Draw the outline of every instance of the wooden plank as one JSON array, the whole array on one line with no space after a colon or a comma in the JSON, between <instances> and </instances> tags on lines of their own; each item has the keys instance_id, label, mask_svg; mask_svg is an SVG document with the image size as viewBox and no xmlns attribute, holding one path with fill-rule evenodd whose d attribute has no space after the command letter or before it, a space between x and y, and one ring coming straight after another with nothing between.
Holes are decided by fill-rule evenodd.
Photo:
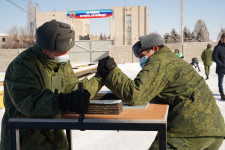
<instances>
[{"instance_id":1,"label":"wooden plank","mask_svg":"<svg viewBox=\"0 0 225 150\"><path fill-rule=\"evenodd\" d=\"M73 64L72 65L73 71L74 71L77 76L77 77L84 76L91 73L95 73L97 70L97 64L75 64L77 65Z\"/></svg>"},{"instance_id":2,"label":"wooden plank","mask_svg":"<svg viewBox=\"0 0 225 150\"><path fill-rule=\"evenodd\" d=\"M4 107L3 98L3 94L0 94L0 109Z\"/></svg>"},{"instance_id":3,"label":"wooden plank","mask_svg":"<svg viewBox=\"0 0 225 150\"><path fill-rule=\"evenodd\" d=\"M4 93L4 91L0 91L0 95L3 95Z\"/></svg>"}]
</instances>

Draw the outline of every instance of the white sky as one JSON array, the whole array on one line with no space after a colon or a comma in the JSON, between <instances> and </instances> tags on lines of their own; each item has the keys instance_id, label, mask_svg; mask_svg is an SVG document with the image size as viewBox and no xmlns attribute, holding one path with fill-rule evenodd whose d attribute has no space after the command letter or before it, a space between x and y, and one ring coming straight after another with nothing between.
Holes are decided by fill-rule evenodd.
<instances>
[{"instance_id":1,"label":"white sky","mask_svg":"<svg viewBox=\"0 0 225 150\"><path fill-rule=\"evenodd\" d=\"M148 6L149 14L149 32L158 32L162 36L166 33L170 33L173 27L179 34L181 31L181 0L112 0L58 0L32 0L34 4L38 4L37 11L40 12L61 11L65 11L69 10L73 11L78 10L85 10L108 9L111 7L126 6ZM209 32L209 36L211 40L216 40L221 27L225 28L225 22L223 10L224 10L225 2L224 0L183 0L184 5L183 14L184 21L184 26L187 26L190 30L192 32L197 21L197 20L202 19L204 20L207 26ZM6 0L0 0L0 33L6 33L14 26L23 27L27 25L27 14L19 8L20 7L26 11L29 0L11 0L15 4L19 6L17 7L10 3ZM110 30L109 23L109 19L108 18L104 19L90 19L91 27L91 34L96 35L104 34L109 35Z\"/></svg>"}]
</instances>

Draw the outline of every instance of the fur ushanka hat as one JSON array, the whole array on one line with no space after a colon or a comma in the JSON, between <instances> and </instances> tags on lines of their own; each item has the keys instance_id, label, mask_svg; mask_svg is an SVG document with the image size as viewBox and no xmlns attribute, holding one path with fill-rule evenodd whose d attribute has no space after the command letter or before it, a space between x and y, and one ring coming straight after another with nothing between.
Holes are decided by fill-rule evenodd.
<instances>
[{"instance_id":1,"label":"fur ushanka hat","mask_svg":"<svg viewBox=\"0 0 225 150\"><path fill-rule=\"evenodd\" d=\"M74 46L75 42L75 32L72 30L71 29L70 25L65 23L54 20L47 22L40 26L36 31L36 42L37 46L41 48L46 50L51 51L65 52L69 50Z\"/></svg>"},{"instance_id":2,"label":"fur ushanka hat","mask_svg":"<svg viewBox=\"0 0 225 150\"><path fill-rule=\"evenodd\" d=\"M139 37L139 41L137 42L132 46L132 50L133 50L135 56L138 57L139 54L143 51L153 47L154 46L163 46L165 45L165 41L163 39L159 34L152 33L144 36Z\"/></svg>"}]
</instances>

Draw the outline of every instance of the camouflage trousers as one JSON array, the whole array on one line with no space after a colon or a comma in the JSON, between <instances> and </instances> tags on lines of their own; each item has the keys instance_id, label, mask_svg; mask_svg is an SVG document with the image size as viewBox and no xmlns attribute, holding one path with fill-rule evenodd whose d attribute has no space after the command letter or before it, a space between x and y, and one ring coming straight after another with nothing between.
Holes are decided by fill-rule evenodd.
<instances>
[{"instance_id":1,"label":"camouflage trousers","mask_svg":"<svg viewBox=\"0 0 225 150\"><path fill-rule=\"evenodd\" d=\"M167 138L167 150L219 150L219 149L223 142L224 138L225 137L202 137L198 138ZM159 150L158 135L155 140L149 149L150 150Z\"/></svg>"},{"instance_id":2,"label":"camouflage trousers","mask_svg":"<svg viewBox=\"0 0 225 150\"><path fill-rule=\"evenodd\" d=\"M209 75L210 73L210 69L211 65L205 65L204 67L205 71L205 75Z\"/></svg>"}]
</instances>

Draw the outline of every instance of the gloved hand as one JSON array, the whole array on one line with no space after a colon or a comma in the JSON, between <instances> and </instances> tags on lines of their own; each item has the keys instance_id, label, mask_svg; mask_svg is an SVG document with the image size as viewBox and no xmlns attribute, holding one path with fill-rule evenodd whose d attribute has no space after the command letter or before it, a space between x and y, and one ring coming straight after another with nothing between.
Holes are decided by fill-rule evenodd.
<instances>
[{"instance_id":1,"label":"gloved hand","mask_svg":"<svg viewBox=\"0 0 225 150\"><path fill-rule=\"evenodd\" d=\"M62 112L70 112L83 113L87 113L89 105L90 94L85 88L83 93L77 90L70 93L65 94L61 93L58 95L57 100L59 108Z\"/></svg>"},{"instance_id":2,"label":"gloved hand","mask_svg":"<svg viewBox=\"0 0 225 150\"><path fill-rule=\"evenodd\" d=\"M106 77L107 74L111 72L111 70L112 70L117 66L113 58L109 56L106 57L101 59L100 58L97 69L97 74L98 74L102 77Z\"/></svg>"}]
</instances>

